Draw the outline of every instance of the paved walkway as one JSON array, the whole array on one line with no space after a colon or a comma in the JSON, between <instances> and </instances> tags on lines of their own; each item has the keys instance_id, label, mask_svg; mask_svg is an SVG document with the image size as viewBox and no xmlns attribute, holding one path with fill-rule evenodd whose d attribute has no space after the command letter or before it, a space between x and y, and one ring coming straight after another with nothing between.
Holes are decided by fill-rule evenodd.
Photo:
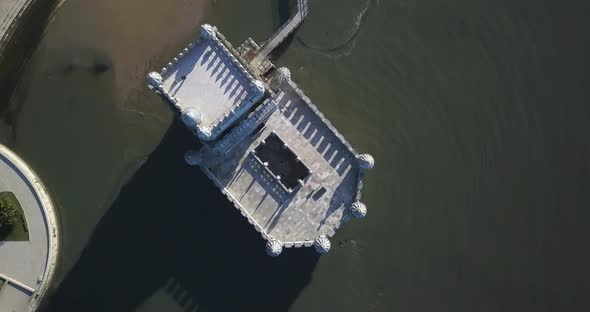
<instances>
[{"instance_id":1,"label":"paved walkway","mask_svg":"<svg viewBox=\"0 0 590 312\"><path fill-rule=\"evenodd\" d=\"M6 283L0 291L0 307L2 311L11 312L15 312L24 311L28 305L30 301L32 293L20 287L10 283Z\"/></svg>"},{"instance_id":2,"label":"paved walkway","mask_svg":"<svg viewBox=\"0 0 590 312\"><path fill-rule=\"evenodd\" d=\"M266 59L275 48L279 46L281 42L295 30L304 20L308 13L308 7L307 0L297 0L297 12L289 18L289 20L282 25L272 36L267 43L263 45L255 58L252 63L254 68L258 68L262 62Z\"/></svg>"},{"instance_id":3,"label":"paved walkway","mask_svg":"<svg viewBox=\"0 0 590 312\"><path fill-rule=\"evenodd\" d=\"M26 8L33 0L0 0L0 37L3 43L10 27L17 18L17 17L21 15Z\"/></svg>"},{"instance_id":4,"label":"paved walkway","mask_svg":"<svg viewBox=\"0 0 590 312\"><path fill-rule=\"evenodd\" d=\"M29 230L30 241L26 242L0 242L0 273L18 281L29 287L35 288L37 279L43 274L48 251L48 227L44 218L42 208L32 189L19 173L8 160L0 155L0 192L6 191L10 191L14 193L19 201L24 211Z\"/></svg>"},{"instance_id":5,"label":"paved walkway","mask_svg":"<svg viewBox=\"0 0 590 312\"><path fill-rule=\"evenodd\" d=\"M20 311L33 310L50 282L52 278L58 251L57 223L52 204L45 189L40 181L25 163L13 153L5 147L0 145L0 192L9 191L15 194L23 209L29 231L29 241L21 242L0 242L0 278L8 282L0 294L0 311ZM14 309L17 305L21 309Z\"/></svg>"}]
</instances>

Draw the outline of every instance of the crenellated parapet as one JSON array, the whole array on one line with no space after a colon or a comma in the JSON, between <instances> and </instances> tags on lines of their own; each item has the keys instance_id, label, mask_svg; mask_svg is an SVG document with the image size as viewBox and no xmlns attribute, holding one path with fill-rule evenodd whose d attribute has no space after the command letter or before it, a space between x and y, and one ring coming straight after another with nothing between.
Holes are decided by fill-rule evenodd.
<instances>
[{"instance_id":1,"label":"crenellated parapet","mask_svg":"<svg viewBox=\"0 0 590 312\"><path fill-rule=\"evenodd\" d=\"M148 83L148 87L153 90L162 97L168 102L176 109L179 111L182 110L178 100L171 95L164 87L162 83L162 77L159 73L155 72L151 72L147 75L146 79Z\"/></svg>"},{"instance_id":2,"label":"crenellated parapet","mask_svg":"<svg viewBox=\"0 0 590 312\"><path fill-rule=\"evenodd\" d=\"M276 104L273 99L268 99L259 107L245 120L241 122L238 126L216 143L213 148L216 154L221 155L226 153L243 138L250 134L272 114L277 108Z\"/></svg>"}]
</instances>

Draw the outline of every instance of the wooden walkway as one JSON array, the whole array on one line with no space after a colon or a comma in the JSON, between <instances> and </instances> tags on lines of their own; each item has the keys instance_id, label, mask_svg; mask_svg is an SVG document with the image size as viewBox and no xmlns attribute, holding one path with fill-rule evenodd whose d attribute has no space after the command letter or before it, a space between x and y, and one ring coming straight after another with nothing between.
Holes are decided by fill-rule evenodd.
<instances>
[{"instance_id":1,"label":"wooden walkway","mask_svg":"<svg viewBox=\"0 0 590 312\"><path fill-rule=\"evenodd\" d=\"M280 45L280 43L296 29L303 21L309 12L307 0L297 0L297 12L289 18L289 20L280 27L259 50L255 58L253 59L252 64L254 68L258 68L268 57L273 50Z\"/></svg>"}]
</instances>

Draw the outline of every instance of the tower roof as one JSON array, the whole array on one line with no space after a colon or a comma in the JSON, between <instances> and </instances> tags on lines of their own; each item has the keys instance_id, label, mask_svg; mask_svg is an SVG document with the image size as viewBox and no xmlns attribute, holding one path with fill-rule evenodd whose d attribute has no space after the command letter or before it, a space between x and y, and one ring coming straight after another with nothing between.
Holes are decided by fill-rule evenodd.
<instances>
[{"instance_id":1,"label":"tower roof","mask_svg":"<svg viewBox=\"0 0 590 312\"><path fill-rule=\"evenodd\" d=\"M159 77L156 73L150 73L147 79L151 87L159 91L182 115L182 119L189 128L193 129L202 140L213 140L232 125L242 116L248 113L253 106L263 98L266 90L264 83L255 79L241 62L233 48L213 26L205 24L201 26L201 38L187 47L171 62L164 67Z\"/></svg>"}]
</instances>

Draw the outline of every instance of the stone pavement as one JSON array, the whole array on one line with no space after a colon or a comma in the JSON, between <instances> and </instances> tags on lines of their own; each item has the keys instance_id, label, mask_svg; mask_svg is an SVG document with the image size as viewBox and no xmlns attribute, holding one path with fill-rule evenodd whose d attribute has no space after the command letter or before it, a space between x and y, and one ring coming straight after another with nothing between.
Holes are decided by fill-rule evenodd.
<instances>
[{"instance_id":1,"label":"stone pavement","mask_svg":"<svg viewBox=\"0 0 590 312\"><path fill-rule=\"evenodd\" d=\"M7 281L0 295L0 311L12 311L17 304L21 307L17 311L33 310L52 279L57 257L58 249L57 223L53 206L44 187L28 166L17 156L5 147L0 145L0 192L9 191L15 194L23 210L29 231L29 241L10 241L0 242L0 278Z\"/></svg>"},{"instance_id":2,"label":"stone pavement","mask_svg":"<svg viewBox=\"0 0 590 312\"><path fill-rule=\"evenodd\" d=\"M251 137L245 139L222 158L216 157L205 157L205 165L219 180L222 185L239 203L262 229L272 237L288 245L297 242L307 242L308 246L320 235L332 236L339 227L349 219L348 209L355 199L356 189L360 172L356 162L356 157L301 98L292 88L286 87L274 98L279 110L275 111L265 123L266 127ZM290 194L251 156L251 151L272 132L276 133L312 172L300 189L296 189Z\"/></svg>"},{"instance_id":3,"label":"stone pavement","mask_svg":"<svg viewBox=\"0 0 590 312\"><path fill-rule=\"evenodd\" d=\"M231 109L236 110L241 103L254 96L248 77L242 74L229 58L228 54L217 48L213 42L208 40L196 45L185 53L181 62L174 62L163 75L163 87L175 98L182 109L189 107L198 107L201 113L201 125L212 129L217 125L213 124ZM212 102L216 105L207 105Z\"/></svg>"}]
</instances>

